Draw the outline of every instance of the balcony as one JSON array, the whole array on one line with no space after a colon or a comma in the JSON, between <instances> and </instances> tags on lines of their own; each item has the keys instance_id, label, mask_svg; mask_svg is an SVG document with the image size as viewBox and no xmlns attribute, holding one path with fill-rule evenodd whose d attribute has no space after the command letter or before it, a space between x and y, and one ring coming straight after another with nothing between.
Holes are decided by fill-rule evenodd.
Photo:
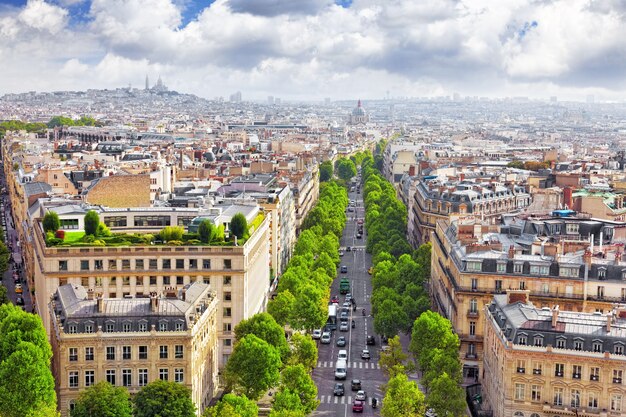
<instances>
[{"instance_id":1,"label":"balcony","mask_svg":"<svg viewBox=\"0 0 626 417\"><path fill-rule=\"evenodd\" d=\"M465 354L465 358L468 359L477 360L478 358L478 357L477 353L468 352Z\"/></svg>"},{"instance_id":2,"label":"balcony","mask_svg":"<svg viewBox=\"0 0 626 417\"><path fill-rule=\"evenodd\" d=\"M525 374L525 368L522 368L518 367L517 369L517 373L524 374Z\"/></svg>"},{"instance_id":3,"label":"balcony","mask_svg":"<svg viewBox=\"0 0 626 417\"><path fill-rule=\"evenodd\" d=\"M542 374L542 370L540 369L533 369L533 375L540 375Z\"/></svg>"},{"instance_id":4,"label":"balcony","mask_svg":"<svg viewBox=\"0 0 626 417\"><path fill-rule=\"evenodd\" d=\"M478 318L479 314L480 313L476 310L469 309L467 313L467 317L470 318Z\"/></svg>"},{"instance_id":5,"label":"balcony","mask_svg":"<svg viewBox=\"0 0 626 417\"><path fill-rule=\"evenodd\" d=\"M555 373L555 377L563 377L563 372L556 371Z\"/></svg>"},{"instance_id":6,"label":"balcony","mask_svg":"<svg viewBox=\"0 0 626 417\"><path fill-rule=\"evenodd\" d=\"M599 381L599 375L590 375L590 380L593 381Z\"/></svg>"},{"instance_id":7,"label":"balcony","mask_svg":"<svg viewBox=\"0 0 626 417\"><path fill-rule=\"evenodd\" d=\"M573 373L575 374L572 374L572 378L575 379L581 379L581 374L577 373Z\"/></svg>"},{"instance_id":8,"label":"balcony","mask_svg":"<svg viewBox=\"0 0 626 417\"><path fill-rule=\"evenodd\" d=\"M622 382L622 378L613 378L613 383L616 384L621 384Z\"/></svg>"}]
</instances>

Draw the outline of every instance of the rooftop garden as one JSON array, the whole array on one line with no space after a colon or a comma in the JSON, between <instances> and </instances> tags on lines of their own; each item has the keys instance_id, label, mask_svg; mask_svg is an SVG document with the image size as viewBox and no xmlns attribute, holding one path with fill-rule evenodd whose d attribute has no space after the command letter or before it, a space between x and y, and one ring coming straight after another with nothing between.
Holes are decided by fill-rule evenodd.
<instances>
[{"instance_id":1,"label":"rooftop garden","mask_svg":"<svg viewBox=\"0 0 626 417\"><path fill-rule=\"evenodd\" d=\"M42 223L45 234L46 247L88 247L101 246L106 247L129 246L161 245L178 246L225 246L244 245L247 240L262 223L265 217L264 213L259 213L252 222L248 223L244 215L238 212L231 220L230 231L225 231L223 225L215 226L209 219L202 221L196 233L186 232L184 226L165 226L158 234L148 233L113 233L105 224L100 221L98 214L94 211L89 211L85 216L84 222L85 226L83 231L68 231L60 230L60 221L58 215L54 212L47 212Z\"/></svg>"}]
</instances>

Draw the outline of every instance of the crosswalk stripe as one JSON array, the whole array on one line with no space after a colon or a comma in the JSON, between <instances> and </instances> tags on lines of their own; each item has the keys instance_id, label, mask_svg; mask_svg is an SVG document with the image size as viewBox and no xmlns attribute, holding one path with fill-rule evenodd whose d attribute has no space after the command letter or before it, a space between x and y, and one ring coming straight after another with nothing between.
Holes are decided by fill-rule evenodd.
<instances>
[{"instance_id":1,"label":"crosswalk stripe","mask_svg":"<svg viewBox=\"0 0 626 417\"><path fill-rule=\"evenodd\" d=\"M353 367L356 368L357 367L356 362L353 362Z\"/></svg>"},{"instance_id":2,"label":"crosswalk stripe","mask_svg":"<svg viewBox=\"0 0 626 417\"><path fill-rule=\"evenodd\" d=\"M338 397L335 396L334 399L334 404L337 404L338 402Z\"/></svg>"},{"instance_id":3,"label":"crosswalk stripe","mask_svg":"<svg viewBox=\"0 0 626 417\"><path fill-rule=\"evenodd\" d=\"M352 397L350 396L349 395L347 401L349 404L352 403Z\"/></svg>"}]
</instances>

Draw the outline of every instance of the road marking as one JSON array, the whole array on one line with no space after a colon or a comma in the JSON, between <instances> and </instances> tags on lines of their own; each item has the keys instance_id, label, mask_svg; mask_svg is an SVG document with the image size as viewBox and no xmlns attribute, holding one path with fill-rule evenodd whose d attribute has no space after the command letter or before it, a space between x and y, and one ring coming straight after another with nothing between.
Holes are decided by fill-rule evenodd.
<instances>
[{"instance_id":1,"label":"road marking","mask_svg":"<svg viewBox=\"0 0 626 417\"><path fill-rule=\"evenodd\" d=\"M334 404L337 404L338 402L338 398L336 395L334 398Z\"/></svg>"},{"instance_id":2,"label":"road marking","mask_svg":"<svg viewBox=\"0 0 626 417\"><path fill-rule=\"evenodd\" d=\"M363 365L363 363L361 362L359 362L359 368L362 369Z\"/></svg>"}]
</instances>

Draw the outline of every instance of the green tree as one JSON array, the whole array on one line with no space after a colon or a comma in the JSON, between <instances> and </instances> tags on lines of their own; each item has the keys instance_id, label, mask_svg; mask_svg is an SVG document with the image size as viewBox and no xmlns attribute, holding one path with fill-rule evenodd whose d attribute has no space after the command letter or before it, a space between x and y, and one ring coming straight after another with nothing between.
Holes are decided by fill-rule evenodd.
<instances>
[{"instance_id":1,"label":"green tree","mask_svg":"<svg viewBox=\"0 0 626 417\"><path fill-rule=\"evenodd\" d=\"M231 233L239 239L247 238L248 234L248 224L245 216L241 213L236 213L232 218L230 223L230 227Z\"/></svg>"},{"instance_id":2,"label":"green tree","mask_svg":"<svg viewBox=\"0 0 626 417\"><path fill-rule=\"evenodd\" d=\"M9 303L11 302L8 296L7 295L7 289L4 285L0 284L0 305Z\"/></svg>"},{"instance_id":3,"label":"green tree","mask_svg":"<svg viewBox=\"0 0 626 417\"><path fill-rule=\"evenodd\" d=\"M50 232L55 233L60 227L60 221L59 217L57 213L53 211L48 211L45 215L43 219L43 227L45 232Z\"/></svg>"},{"instance_id":4,"label":"green tree","mask_svg":"<svg viewBox=\"0 0 626 417\"><path fill-rule=\"evenodd\" d=\"M292 410L282 409L278 410L272 409L270 412L269 417L305 417L305 415L303 411L299 410Z\"/></svg>"},{"instance_id":5,"label":"green tree","mask_svg":"<svg viewBox=\"0 0 626 417\"><path fill-rule=\"evenodd\" d=\"M100 224L100 220L97 212L93 210L89 210L84 217L84 227L86 235L92 235L97 236L98 225Z\"/></svg>"},{"instance_id":6,"label":"green tree","mask_svg":"<svg viewBox=\"0 0 626 417\"><path fill-rule=\"evenodd\" d=\"M343 158L338 160L337 167L337 171L339 178L345 181L348 181L356 175L357 171L354 162L349 159Z\"/></svg>"},{"instance_id":7,"label":"green tree","mask_svg":"<svg viewBox=\"0 0 626 417\"><path fill-rule=\"evenodd\" d=\"M55 116L51 118L51 119L47 124L47 128L52 128L60 126L73 126L75 125L74 120L68 117L62 116Z\"/></svg>"},{"instance_id":8,"label":"green tree","mask_svg":"<svg viewBox=\"0 0 626 417\"><path fill-rule=\"evenodd\" d=\"M222 399L214 406L206 409L202 417L258 417L258 407L255 401L250 400L244 395L239 396L229 393L224 395Z\"/></svg>"},{"instance_id":9,"label":"green tree","mask_svg":"<svg viewBox=\"0 0 626 417\"><path fill-rule=\"evenodd\" d=\"M374 318L374 328L377 333L390 337L397 335L399 330L407 329L409 325L408 317L405 311L395 301L387 299L383 301L381 305L377 308L377 312Z\"/></svg>"},{"instance_id":10,"label":"green tree","mask_svg":"<svg viewBox=\"0 0 626 417\"><path fill-rule=\"evenodd\" d=\"M282 326L286 325L291 314L295 298L289 290L285 290L277 294L277 295L273 300L269 301L267 309L268 313L272 315L277 323Z\"/></svg>"},{"instance_id":11,"label":"green tree","mask_svg":"<svg viewBox=\"0 0 626 417\"><path fill-rule=\"evenodd\" d=\"M403 350L399 336L395 336L392 338L388 339L388 349L384 351L381 351L380 355L379 364L381 368L387 375L390 378L394 377L398 371L412 371L412 365L407 361L408 355Z\"/></svg>"},{"instance_id":12,"label":"green tree","mask_svg":"<svg viewBox=\"0 0 626 417\"><path fill-rule=\"evenodd\" d=\"M432 384L441 374L446 373L450 379L451 378L460 383L462 378L462 366L460 361L458 355L451 355L450 353L438 348L434 348L430 354L430 362L427 370L423 373L422 382L427 389L430 390Z\"/></svg>"},{"instance_id":13,"label":"green tree","mask_svg":"<svg viewBox=\"0 0 626 417\"><path fill-rule=\"evenodd\" d=\"M184 227L180 226L165 226L159 233L159 238L164 242L177 241L181 241L184 233Z\"/></svg>"},{"instance_id":14,"label":"green tree","mask_svg":"<svg viewBox=\"0 0 626 417\"><path fill-rule=\"evenodd\" d=\"M321 164L319 169L320 179L321 182L326 182L332 179L333 175L333 166L331 161L326 161Z\"/></svg>"},{"instance_id":15,"label":"green tree","mask_svg":"<svg viewBox=\"0 0 626 417\"><path fill-rule=\"evenodd\" d=\"M143 387L136 395L133 400L135 408L135 417L195 417L195 406L191 398L191 390L184 385L172 381L156 380Z\"/></svg>"},{"instance_id":16,"label":"green tree","mask_svg":"<svg viewBox=\"0 0 626 417\"><path fill-rule=\"evenodd\" d=\"M298 329L311 331L313 329L321 327L325 322L327 318L327 302L328 298L325 298L325 294L323 290L311 283L305 283L298 295L296 297L289 322L294 329Z\"/></svg>"},{"instance_id":17,"label":"green tree","mask_svg":"<svg viewBox=\"0 0 626 417\"><path fill-rule=\"evenodd\" d=\"M399 373L390 379L386 387L386 391L381 410L381 417L423 417L425 413L425 402L424 395L420 390L417 384L413 381L409 381L407 375L403 373Z\"/></svg>"},{"instance_id":18,"label":"green tree","mask_svg":"<svg viewBox=\"0 0 626 417\"><path fill-rule=\"evenodd\" d=\"M283 389L275 394L272 401L272 409L277 411L284 410L288 410L292 411L295 410L300 411L304 413L298 393L290 389Z\"/></svg>"},{"instance_id":19,"label":"green tree","mask_svg":"<svg viewBox=\"0 0 626 417\"><path fill-rule=\"evenodd\" d=\"M437 313L430 311L426 311L417 318L413 326L411 342L409 348L414 357L418 362L421 369L425 372L429 371L433 356L438 352L434 349L440 349L450 357L458 356L459 345L460 347L458 336L453 333L450 321L446 319Z\"/></svg>"},{"instance_id":20,"label":"green tree","mask_svg":"<svg viewBox=\"0 0 626 417\"><path fill-rule=\"evenodd\" d=\"M298 407L284 407L287 409L299 409L308 414L315 410L319 404L317 397L317 388L309 373L302 364L286 366L281 373L281 380L279 389L277 395L286 391L292 393L296 393L299 405ZM276 408L276 404L273 406Z\"/></svg>"},{"instance_id":21,"label":"green tree","mask_svg":"<svg viewBox=\"0 0 626 417\"><path fill-rule=\"evenodd\" d=\"M105 381L102 381L81 392L75 404L75 408L70 413L70 417L132 417L132 406L129 393L127 389L123 387L116 387Z\"/></svg>"},{"instance_id":22,"label":"green tree","mask_svg":"<svg viewBox=\"0 0 626 417\"><path fill-rule=\"evenodd\" d=\"M455 379L451 378L447 373L443 372L432 381L429 388L427 399L427 403L430 408L433 408L437 416L448 417L464 417L467 406L465 398L465 392Z\"/></svg>"},{"instance_id":23,"label":"green tree","mask_svg":"<svg viewBox=\"0 0 626 417\"><path fill-rule=\"evenodd\" d=\"M254 400L259 399L267 390L278 382L280 376L279 370L282 365L279 352L271 345L253 334L248 334L237 342L225 368L225 377L228 385L234 388L236 393L241 393Z\"/></svg>"},{"instance_id":24,"label":"green tree","mask_svg":"<svg viewBox=\"0 0 626 417\"><path fill-rule=\"evenodd\" d=\"M283 361L287 358L290 350L283 327L276 322L272 315L264 312L256 314L248 319L242 320L235 328L235 338L236 342L240 340L248 334L253 334L276 348L279 352Z\"/></svg>"},{"instance_id":25,"label":"green tree","mask_svg":"<svg viewBox=\"0 0 626 417\"><path fill-rule=\"evenodd\" d=\"M211 243L214 237L215 233L215 228L213 224L210 220L206 219L200 223L198 231L199 237L201 242L207 244Z\"/></svg>"},{"instance_id":26,"label":"green tree","mask_svg":"<svg viewBox=\"0 0 626 417\"><path fill-rule=\"evenodd\" d=\"M31 414L40 415L43 410L48 410L56 407L56 395L54 389L54 382L50 369L50 360L52 356L52 351L40 317L36 315L27 313L12 304L5 304L0 306L0 416L5 417L22 417Z\"/></svg>"},{"instance_id":27,"label":"green tree","mask_svg":"<svg viewBox=\"0 0 626 417\"><path fill-rule=\"evenodd\" d=\"M318 350L315 342L308 333L304 335L297 332L292 335L290 340L292 348L288 363L291 365L295 365L299 364L303 365L306 369L311 370L316 366L318 358Z\"/></svg>"}]
</instances>

